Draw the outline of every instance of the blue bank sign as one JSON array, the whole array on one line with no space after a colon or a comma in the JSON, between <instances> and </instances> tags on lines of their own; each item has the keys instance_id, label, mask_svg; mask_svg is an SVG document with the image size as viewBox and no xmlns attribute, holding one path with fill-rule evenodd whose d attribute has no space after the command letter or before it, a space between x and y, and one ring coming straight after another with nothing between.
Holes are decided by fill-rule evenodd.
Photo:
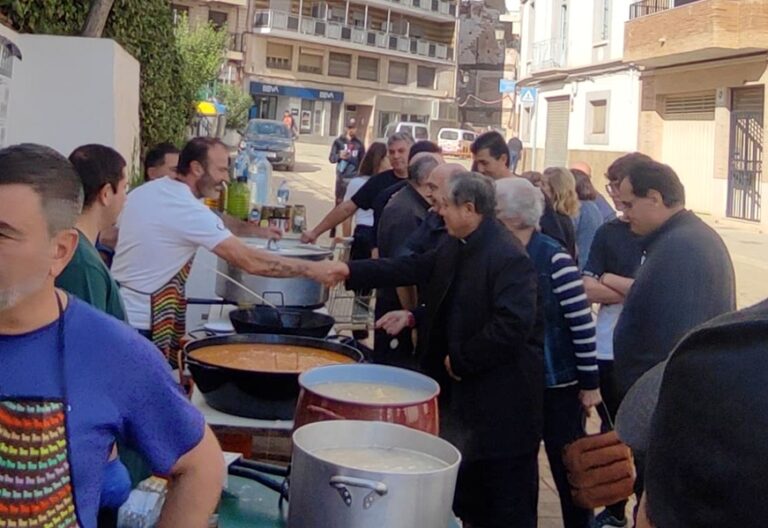
<instances>
[{"instance_id":1,"label":"blue bank sign","mask_svg":"<svg viewBox=\"0 0 768 528\"><path fill-rule=\"evenodd\" d=\"M284 96L312 100L330 101L339 103L343 102L344 98L343 92L316 89L272 84L257 82L254 81L250 83L250 94Z\"/></svg>"}]
</instances>

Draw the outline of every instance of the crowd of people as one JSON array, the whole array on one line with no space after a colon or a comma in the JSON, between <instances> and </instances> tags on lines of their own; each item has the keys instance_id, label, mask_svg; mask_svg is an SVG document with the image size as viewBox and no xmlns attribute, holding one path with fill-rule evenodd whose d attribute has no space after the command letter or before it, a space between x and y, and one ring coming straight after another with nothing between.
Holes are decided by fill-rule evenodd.
<instances>
[{"instance_id":1,"label":"crowd of people","mask_svg":"<svg viewBox=\"0 0 768 528\"><path fill-rule=\"evenodd\" d=\"M595 187L587 163L516 174L521 152L495 131L480 135L471 147L473 170L445 160L436 144L398 133L365 149L352 119L331 150L330 160L337 165L336 206L301 238L309 243L354 217L352 260L312 262L281 257L245 245L237 235L280 236L274 231L213 212L200 199L218 196L229 177L229 149L217 139L195 138L179 150L165 143L147 153L144 184L128 193L125 159L106 145L81 145L66 158L45 146L26 144L0 149L0 336L0 455L11 478L48 479L34 509L21 494L6 500L20 525L110 526L136 477L125 468L134 453L146 464L142 471L170 477L170 490L160 522L163 527L203 526L219 497L224 470L220 447L198 411L190 404L170 370L184 332L185 285L195 252L201 247L249 273L277 277L303 276L331 286L341 281L357 292L377 291L373 361L421 371L440 382L441 434L462 452L453 510L467 528L534 528L537 524L539 447L543 441L567 528L628 527L627 500L608 505L596 514L575 502L562 450L586 434L586 417L594 411L632 449L636 471L637 526L674 527L754 526L763 503L746 500L763 488L761 441L760 397L764 342L768 329L768 302L736 313L733 262L719 236L685 206L685 189L672 168L637 152L618 157L606 171L608 201ZM50 455L37 470L9 454L30 448Z\"/></svg>"},{"instance_id":2,"label":"crowd of people","mask_svg":"<svg viewBox=\"0 0 768 528\"><path fill-rule=\"evenodd\" d=\"M496 131L480 135L472 145L473 171L443 161L436 146L427 141L412 143L399 136L390 138L388 147L410 145L407 170L373 176L350 200L333 211L305 237L310 242L360 207L373 208L377 257L336 264L333 279L356 289L377 288L376 361L420 370L441 382L441 434L460 448L464 457L459 473L454 508L466 527L536 527L539 443L543 441L560 498L565 528L628 527L626 499L607 506L596 514L575 504L561 453L568 444L585 435L585 417L594 409L600 415L604 430L611 429L628 392L644 375L669 358L678 343L711 320L735 310L735 281L732 261L720 237L685 206L685 189L672 168L637 152L616 159L606 171L608 201L594 186L590 166L582 162L519 175L513 172L521 153ZM677 486L686 486L685 469L656 466L674 459L648 443L670 446L670 440L652 432L640 441L630 442L636 430L649 430L662 375L656 374L650 390L638 386L642 404L630 404L617 425L633 450L637 501L643 503L637 526L654 520L653 490L672 504L674 492L661 480L666 468L678 474ZM656 526L727 526L716 521L737 512L742 500L719 497L711 515L677 515L667 503L668 519L697 518L701 523L661 523L661 512ZM765 330L766 304L753 308L748 320ZM697 506L712 500L700 484ZM646 475L658 478L644 498ZM665 402L669 407L692 405L688 401ZM746 362L733 370L746 373ZM760 347L757 340L743 346Z\"/></svg>"}]
</instances>

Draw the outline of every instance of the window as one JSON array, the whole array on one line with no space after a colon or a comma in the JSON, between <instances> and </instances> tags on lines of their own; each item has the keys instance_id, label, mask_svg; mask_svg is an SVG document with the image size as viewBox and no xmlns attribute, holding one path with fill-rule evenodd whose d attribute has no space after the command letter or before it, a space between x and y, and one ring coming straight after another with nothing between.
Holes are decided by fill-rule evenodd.
<instances>
[{"instance_id":1,"label":"window","mask_svg":"<svg viewBox=\"0 0 768 528\"><path fill-rule=\"evenodd\" d=\"M435 83L436 69L432 67L418 66L417 69L417 86L421 88L425 88L434 89Z\"/></svg>"},{"instance_id":2,"label":"window","mask_svg":"<svg viewBox=\"0 0 768 528\"><path fill-rule=\"evenodd\" d=\"M218 11L210 10L208 16L209 21L215 28L220 30L228 28L228 17L227 13Z\"/></svg>"},{"instance_id":3,"label":"window","mask_svg":"<svg viewBox=\"0 0 768 528\"><path fill-rule=\"evenodd\" d=\"M361 56L358 59L358 65L357 76L358 80L379 81L379 59Z\"/></svg>"},{"instance_id":4,"label":"window","mask_svg":"<svg viewBox=\"0 0 768 528\"><path fill-rule=\"evenodd\" d=\"M610 92L606 92L587 93L586 101L585 143L590 144L608 144L609 122Z\"/></svg>"},{"instance_id":5,"label":"window","mask_svg":"<svg viewBox=\"0 0 768 528\"><path fill-rule=\"evenodd\" d=\"M390 84L407 85L408 83L408 64L394 61L389 61L389 70L388 81Z\"/></svg>"},{"instance_id":6,"label":"window","mask_svg":"<svg viewBox=\"0 0 768 528\"><path fill-rule=\"evenodd\" d=\"M323 52L318 50L312 50L304 48L300 48L298 71L306 73L319 74L323 74Z\"/></svg>"},{"instance_id":7,"label":"window","mask_svg":"<svg viewBox=\"0 0 768 528\"><path fill-rule=\"evenodd\" d=\"M612 0L595 0L594 7L594 14L593 19L594 23L593 30L593 42L597 43L608 40L610 36L611 14L611 6Z\"/></svg>"},{"instance_id":8,"label":"window","mask_svg":"<svg viewBox=\"0 0 768 528\"><path fill-rule=\"evenodd\" d=\"M465 141L474 142L476 138L476 134L472 132L463 132L462 135L462 139Z\"/></svg>"},{"instance_id":9,"label":"window","mask_svg":"<svg viewBox=\"0 0 768 528\"><path fill-rule=\"evenodd\" d=\"M279 44L280 43L267 42L266 65L269 68L288 70L292 70L292 62L293 48L291 45Z\"/></svg>"},{"instance_id":10,"label":"window","mask_svg":"<svg viewBox=\"0 0 768 528\"><path fill-rule=\"evenodd\" d=\"M592 114L592 134L604 134L606 130L606 118L607 100L595 100L590 102L591 107L590 111Z\"/></svg>"},{"instance_id":11,"label":"window","mask_svg":"<svg viewBox=\"0 0 768 528\"><path fill-rule=\"evenodd\" d=\"M328 75L333 76L349 78L351 75L351 55L331 52L329 58L329 64Z\"/></svg>"},{"instance_id":12,"label":"window","mask_svg":"<svg viewBox=\"0 0 768 528\"><path fill-rule=\"evenodd\" d=\"M173 20L175 26L183 16L188 18L189 14L189 9L187 6L183 6L174 4L171 4Z\"/></svg>"},{"instance_id":13,"label":"window","mask_svg":"<svg viewBox=\"0 0 768 528\"><path fill-rule=\"evenodd\" d=\"M422 126L416 126L415 129L413 136L417 141L422 140L428 140L429 138L429 133L427 128Z\"/></svg>"}]
</instances>

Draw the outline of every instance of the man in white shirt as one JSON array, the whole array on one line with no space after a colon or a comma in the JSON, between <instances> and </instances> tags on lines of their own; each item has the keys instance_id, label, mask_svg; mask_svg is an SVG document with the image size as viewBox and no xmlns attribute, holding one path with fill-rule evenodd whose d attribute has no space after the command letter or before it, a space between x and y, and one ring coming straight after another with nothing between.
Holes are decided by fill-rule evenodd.
<instances>
[{"instance_id":1,"label":"man in white shirt","mask_svg":"<svg viewBox=\"0 0 768 528\"><path fill-rule=\"evenodd\" d=\"M220 218L199 200L204 197L218 197L223 185L229 178L229 155L227 147L219 140L211 138L195 138L186 144L180 155L177 174L148 182L130 193L119 221L120 234L112 271L121 288L129 322L168 354L178 349L178 340L184 332L184 288L193 257L199 247L204 247L225 260L251 274L278 277L302 276L319 281L329 263L285 258L247 246L231 233Z\"/></svg>"}]
</instances>

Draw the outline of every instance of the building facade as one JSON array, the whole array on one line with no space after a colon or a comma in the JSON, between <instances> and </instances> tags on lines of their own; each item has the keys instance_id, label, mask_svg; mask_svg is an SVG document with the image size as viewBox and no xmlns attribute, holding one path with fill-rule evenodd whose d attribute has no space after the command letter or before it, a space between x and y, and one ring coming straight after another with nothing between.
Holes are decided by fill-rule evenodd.
<instances>
[{"instance_id":1,"label":"building facade","mask_svg":"<svg viewBox=\"0 0 768 528\"><path fill-rule=\"evenodd\" d=\"M279 119L285 110L292 112L301 134L329 140L343 131L345 121L353 116L358 120L358 132L368 142L382 137L388 124L403 121L428 123L433 139L441 126L455 126L458 116L456 101L456 3L444 0L252 0L249 7L248 28L245 39L245 86L254 98L252 117Z\"/></svg>"},{"instance_id":2,"label":"building facade","mask_svg":"<svg viewBox=\"0 0 768 528\"><path fill-rule=\"evenodd\" d=\"M514 92L503 92L500 87L501 80L515 81L517 72L517 58L519 50L519 19L514 16L520 10L511 13L503 0L461 0L459 14L459 36L457 93L459 108L459 120L463 126L479 130L494 128L506 135L513 132L513 116L504 110L514 99ZM519 0L511 2L519 4Z\"/></svg>"},{"instance_id":3,"label":"building facade","mask_svg":"<svg viewBox=\"0 0 768 528\"><path fill-rule=\"evenodd\" d=\"M767 139L764 134L764 117L767 111L768 61L768 0L678 0L652 1L646 0L633 4L626 30L624 59L641 67L642 96L639 129L639 149L673 166L685 185L688 207L693 210L768 226L768 215L761 209L768 201L762 199L763 190L768 188L768 176L762 168L763 153Z\"/></svg>"},{"instance_id":4,"label":"building facade","mask_svg":"<svg viewBox=\"0 0 768 528\"><path fill-rule=\"evenodd\" d=\"M525 146L522 170L541 169L550 166L566 166L579 160L592 165L596 186L602 188L602 176L610 163L619 156L637 149L640 100L640 76L636 65L623 63L624 39L624 25L629 17L631 0L522 0L522 35L518 89L519 135Z\"/></svg>"},{"instance_id":5,"label":"building facade","mask_svg":"<svg viewBox=\"0 0 768 528\"><path fill-rule=\"evenodd\" d=\"M244 35L247 29L248 0L173 0L171 6L175 20L183 15L187 15L190 25L208 21L218 28L227 32L229 36L227 54L227 61L221 72L220 81L239 84L243 82L244 50Z\"/></svg>"}]
</instances>

